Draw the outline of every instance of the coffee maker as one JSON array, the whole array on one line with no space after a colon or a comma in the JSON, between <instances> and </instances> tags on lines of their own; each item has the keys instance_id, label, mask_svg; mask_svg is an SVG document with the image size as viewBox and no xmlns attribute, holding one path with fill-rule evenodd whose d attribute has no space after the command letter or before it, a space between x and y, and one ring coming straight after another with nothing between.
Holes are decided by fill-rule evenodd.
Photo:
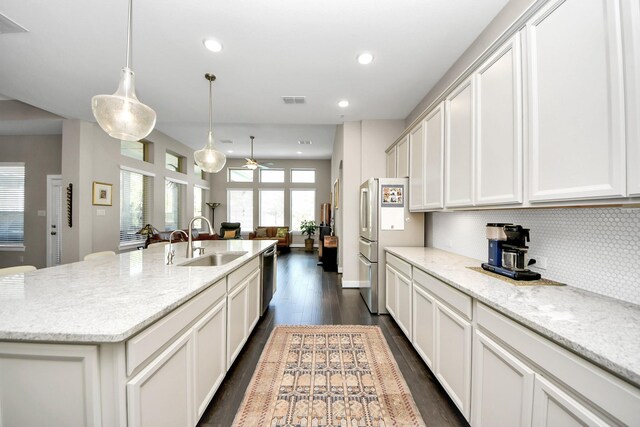
<instances>
[{"instance_id":1,"label":"coffee maker","mask_svg":"<svg viewBox=\"0 0 640 427\"><path fill-rule=\"evenodd\" d=\"M481 268L517 280L537 280L541 278L541 275L526 268L535 263L535 259L528 259L528 246L525 244L530 241L529 229L526 229L521 226L507 223L488 223L486 227L486 236L488 240L488 263L483 263Z\"/></svg>"}]
</instances>

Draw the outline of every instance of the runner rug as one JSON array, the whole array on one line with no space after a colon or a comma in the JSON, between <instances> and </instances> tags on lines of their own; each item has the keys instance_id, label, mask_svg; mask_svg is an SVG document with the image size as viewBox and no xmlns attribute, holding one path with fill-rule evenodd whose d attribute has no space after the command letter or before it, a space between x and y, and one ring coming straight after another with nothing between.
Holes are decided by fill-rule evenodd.
<instances>
[{"instance_id":1,"label":"runner rug","mask_svg":"<svg viewBox=\"0 0 640 427\"><path fill-rule=\"evenodd\" d=\"M316 427L325 426L356 427L425 426L419 412L379 327L375 326L279 326L274 329L267 343L233 424L237 427L250 427L265 426L276 427L293 426Z\"/></svg>"}]
</instances>

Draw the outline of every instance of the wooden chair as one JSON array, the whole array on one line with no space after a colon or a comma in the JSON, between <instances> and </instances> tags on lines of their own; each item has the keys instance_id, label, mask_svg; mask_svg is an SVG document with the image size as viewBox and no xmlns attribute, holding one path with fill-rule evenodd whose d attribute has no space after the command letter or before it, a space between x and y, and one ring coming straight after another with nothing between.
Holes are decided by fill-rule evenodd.
<instances>
[{"instance_id":1,"label":"wooden chair","mask_svg":"<svg viewBox=\"0 0 640 427\"><path fill-rule=\"evenodd\" d=\"M37 270L38 269L34 266L30 265L19 265L21 266L16 266L4 268L0 269L0 276L15 274L28 272Z\"/></svg>"},{"instance_id":2,"label":"wooden chair","mask_svg":"<svg viewBox=\"0 0 640 427\"><path fill-rule=\"evenodd\" d=\"M98 259L106 257L114 256L117 254L113 251L99 251L101 252L96 252L88 254L84 257L84 261Z\"/></svg>"}]
</instances>

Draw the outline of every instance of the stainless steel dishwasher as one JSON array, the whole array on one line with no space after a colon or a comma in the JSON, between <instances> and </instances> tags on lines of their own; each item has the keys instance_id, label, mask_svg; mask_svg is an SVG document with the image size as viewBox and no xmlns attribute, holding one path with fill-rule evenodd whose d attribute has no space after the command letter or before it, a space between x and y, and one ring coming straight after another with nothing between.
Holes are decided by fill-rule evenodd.
<instances>
[{"instance_id":1,"label":"stainless steel dishwasher","mask_svg":"<svg viewBox=\"0 0 640 427\"><path fill-rule=\"evenodd\" d=\"M261 311L262 316L268 307L273 295L277 277L277 255L276 246L274 246L262 253L261 262L262 285L261 288L261 300L262 302Z\"/></svg>"}]
</instances>

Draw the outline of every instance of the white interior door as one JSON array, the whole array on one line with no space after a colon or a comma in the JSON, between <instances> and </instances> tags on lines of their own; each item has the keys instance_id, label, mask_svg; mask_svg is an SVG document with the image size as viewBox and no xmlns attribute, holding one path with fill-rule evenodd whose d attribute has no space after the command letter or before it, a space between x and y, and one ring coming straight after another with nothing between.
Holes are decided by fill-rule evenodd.
<instances>
[{"instance_id":1,"label":"white interior door","mask_svg":"<svg viewBox=\"0 0 640 427\"><path fill-rule=\"evenodd\" d=\"M47 237L47 256L46 267L61 265L61 239L62 195L62 180L61 175L47 175Z\"/></svg>"}]
</instances>

